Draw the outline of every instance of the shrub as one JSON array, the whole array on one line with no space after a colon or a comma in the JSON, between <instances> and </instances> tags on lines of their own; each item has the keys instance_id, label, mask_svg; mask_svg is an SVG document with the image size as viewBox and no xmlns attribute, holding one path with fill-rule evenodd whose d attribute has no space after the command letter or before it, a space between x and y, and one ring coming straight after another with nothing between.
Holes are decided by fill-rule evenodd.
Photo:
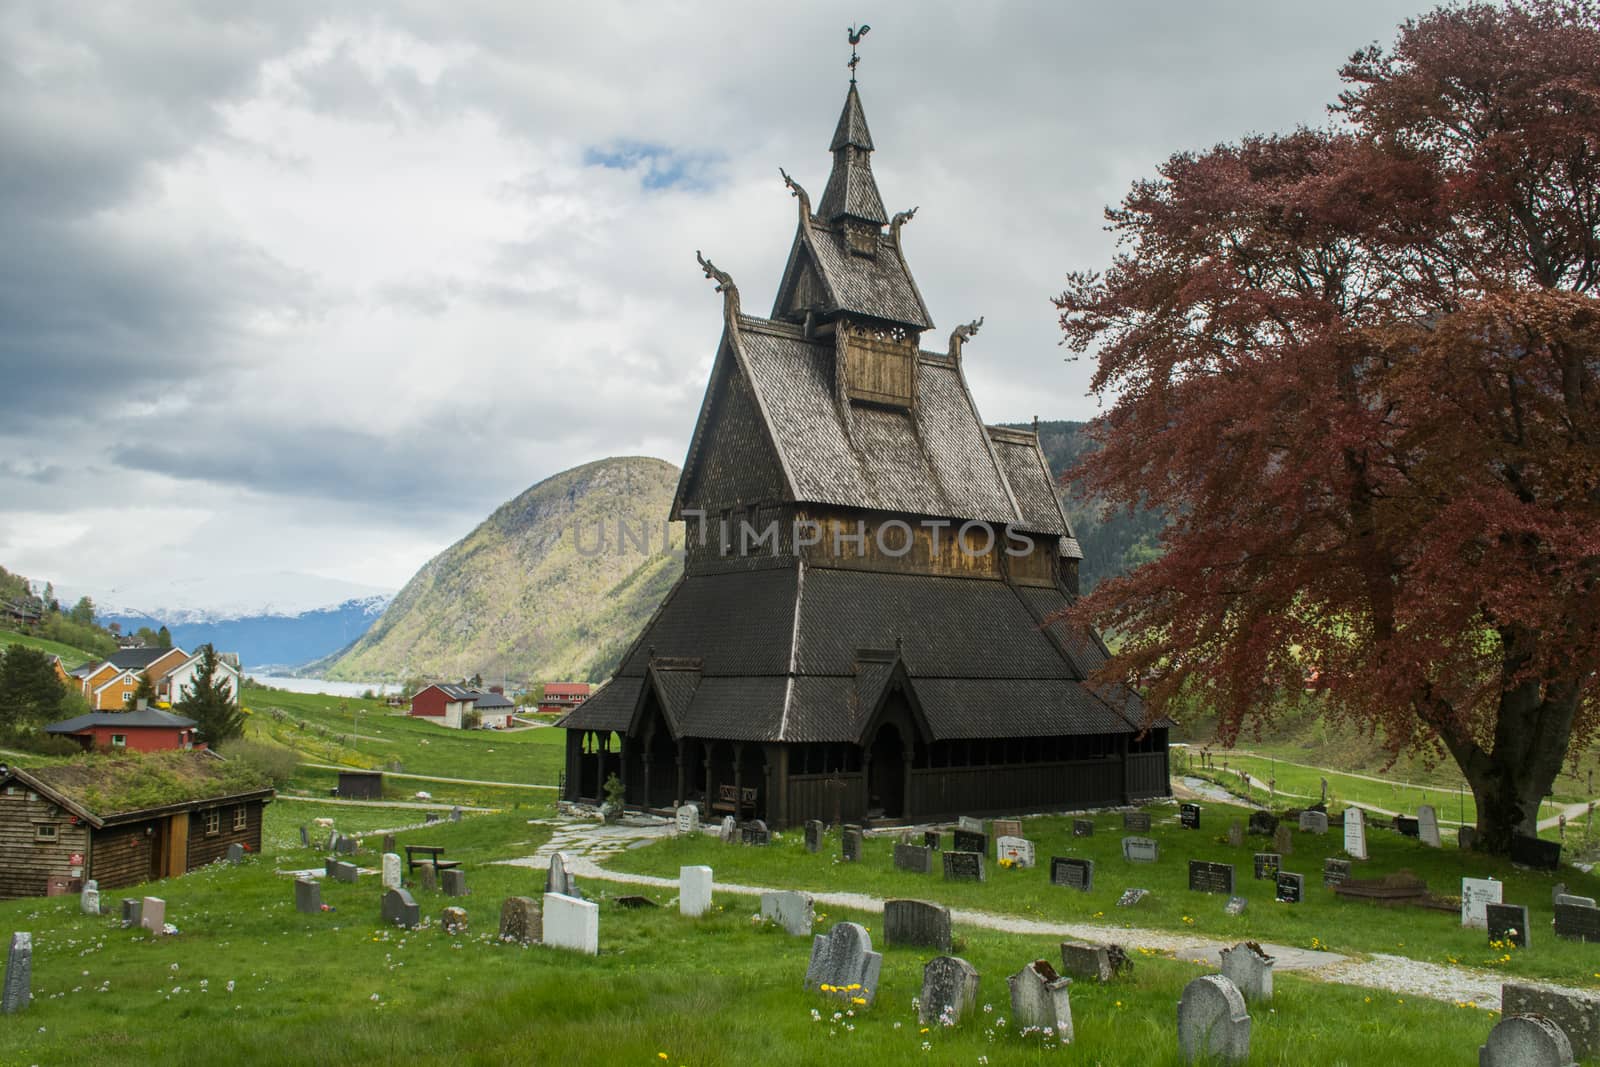
<instances>
[{"instance_id":1,"label":"shrub","mask_svg":"<svg viewBox=\"0 0 1600 1067\"><path fill-rule=\"evenodd\" d=\"M230 760L236 760L253 768L269 779L275 787L281 787L295 774L299 759L298 755L292 750L260 742L240 738L227 741L218 752Z\"/></svg>"}]
</instances>

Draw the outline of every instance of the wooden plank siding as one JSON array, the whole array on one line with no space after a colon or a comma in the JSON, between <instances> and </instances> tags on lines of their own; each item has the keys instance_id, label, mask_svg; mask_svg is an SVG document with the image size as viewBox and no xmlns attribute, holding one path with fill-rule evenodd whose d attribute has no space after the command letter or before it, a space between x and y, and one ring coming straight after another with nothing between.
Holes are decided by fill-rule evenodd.
<instances>
[{"instance_id":1,"label":"wooden plank siding","mask_svg":"<svg viewBox=\"0 0 1600 1067\"><path fill-rule=\"evenodd\" d=\"M87 855L91 846L87 825L74 825L67 814L48 801L17 784L0 789L0 900L45 895L50 875L68 875L71 869L70 856L75 853ZM58 838L53 842L36 840L35 827L40 824L54 824Z\"/></svg>"},{"instance_id":2,"label":"wooden plank siding","mask_svg":"<svg viewBox=\"0 0 1600 1067\"><path fill-rule=\"evenodd\" d=\"M1123 797L1123 758L1115 755L1094 760L911 770L911 808L918 818L940 815L1011 813L1100 805Z\"/></svg>"},{"instance_id":3,"label":"wooden plank siding","mask_svg":"<svg viewBox=\"0 0 1600 1067\"><path fill-rule=\"evenodd\" d=\"M244 844L249 852L260 853L261 847L264 804L258 801L201 808L191 813L188 836L187 870L193 870L223 858L232 843ZM218 831L213 833L207 830L207 814L210 810L218 813ZM242 829L234 830L235 815L242 807L246 822Z\"/></svg>"},{"instance_id":4,"label":"wooden plank siding","mask_svg":"<svg viewBox=\"0 0 1600 1067\"><path fill-rule=\"evenodd\" d=\"M104 828L94 832L86 877L95 878L102 890L129 886L149 881L156 876L154 852L161 844L164 819L159 819Z\"/></svg>"}]
</instances>

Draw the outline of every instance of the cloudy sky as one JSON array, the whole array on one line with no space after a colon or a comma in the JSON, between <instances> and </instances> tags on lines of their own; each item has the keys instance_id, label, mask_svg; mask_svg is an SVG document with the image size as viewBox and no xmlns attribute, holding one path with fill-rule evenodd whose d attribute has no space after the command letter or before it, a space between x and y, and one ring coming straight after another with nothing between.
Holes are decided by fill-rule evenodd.
<instances>
[{"instance_id":1,"label":"cloudy sky","mask_svg":"<svg viewBox=\"0 0 1600 1067\"><path fill-rule=\"evenodd\" d=\"M887 208L922 208L906 232L907 256L937 324L931 348L962 320L987 317L966 361L978 405L988 421L1092 417L1087 365L1064 362L1051 300L1066 270L1103 265L1111 254L1101 210L1171 152L1324 119L1341 59L1422 9L1413 1L1190 3L609 4L508 0L328 4L278 0L113 3L13 0L0 7L0 565L92 594L201 574L295 572L392 589L501 502L549 475L604 455L645 454L681 462L720 331L720 304L693 261L699 248L736 277L747 311L768 309L796 223L779 165L820 196L847 77L845 27L870 22L859 78Z\"/></svg>"}]
</instances>

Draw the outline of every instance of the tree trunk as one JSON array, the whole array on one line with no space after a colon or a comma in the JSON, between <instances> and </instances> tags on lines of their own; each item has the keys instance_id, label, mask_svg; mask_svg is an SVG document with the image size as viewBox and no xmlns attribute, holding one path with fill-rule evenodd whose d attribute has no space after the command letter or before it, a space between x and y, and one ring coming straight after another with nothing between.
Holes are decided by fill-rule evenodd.
<instances>
[{"instance_id":1,"label":"tree trunk","mask_svg":"<svg viewBox=\"0 0 1600 1067\"><path fill-rule=\"evenodd\" d=\"M1473 791L1477 810L1478 848L1497 853L1509 852L1513 836L1536 836L1540 804L1549 795L1566 755L1578 702L1579 686L1566 682L1540 682L1536 680L1513 685L1502 692L1492 753L1476 748L1467 760L1457 759ZM1507 657L1508 670L1514 657Z\"/></svg>"}]
</instances>

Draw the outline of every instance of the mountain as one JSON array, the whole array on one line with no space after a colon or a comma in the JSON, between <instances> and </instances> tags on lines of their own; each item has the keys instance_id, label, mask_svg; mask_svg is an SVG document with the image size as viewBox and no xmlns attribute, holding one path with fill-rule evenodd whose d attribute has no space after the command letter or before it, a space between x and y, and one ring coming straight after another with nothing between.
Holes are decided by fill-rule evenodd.
<instances>
[{"instance_id":1,"label":"mountain","mask_svg":"<svg viewBox=\"0 0 1600 1067\"><path fill-rule=\"evenodd\" d=\"M681 559L664 549L665 525L679 469L661 460L632 457L605 459L554 475L500 507L472 532L428 562L396 596L369 631L322 670L325 677L354 681L398 680L416 676L457 678L480 674L489 681L598 680L606 678L682 571ZM682 548L681 526L673 530L674 547ZM647 535L648 552L637 545Z\"/></svg>"},{"instance_id":2,"label":"mountain","mask_svg":"<svg viewBox=\"0 0 1600 1067\"><path fill-rule=\"evenodd\" d=\"M99 589L58 589L58 597L69 604L84 592L93 598L98 616L160 619L168 623L194 623L273 616L293 617L375 597L386 597L393 591L301 572L278 571L272 572L230 571L166 580L138 579Z\"/></svg>"},{"instance_id":3,"label":"mountain","mask_svg":"<svg viewBox=\"0 0 1600 1067\"><path fill-rule=\"evenodd\" d=\"M1104 579L1122 574L1159 554L1159 537L1167 522L1158 511L1140 509L1131 514L1123 510L1108 510L1102 499L1086 493L1080 483L1074 482L1060 490L1061 500L1084 555L1080 568L1080 587L1085 594ZM1097 446L1083 433L1087 424L1073 421L1050 421L1037 423L1041 446L1052 471L1058 479ZM1033 429L1033 424L1007 424L1020 429Z\"/></svg>"},{"instance_id":4,"label":"mountain","mask_svg":"<svg viewBox=\"0 0 1600 1067\"><path fill-rule=\"evenodd\" d=\"M204 611L189 609L157 614L100 614L101 624L120 623L125 634L146 626L154 630L167 626L175 644L190 651L207 642L221 650L238 652L246 671L260 673L268 668L283 669L303 664L342 650L363 635L374 623L390 599L387 594L375 594L293 614L263 613L211 618Z\"/></svg>"}]
</instances>

